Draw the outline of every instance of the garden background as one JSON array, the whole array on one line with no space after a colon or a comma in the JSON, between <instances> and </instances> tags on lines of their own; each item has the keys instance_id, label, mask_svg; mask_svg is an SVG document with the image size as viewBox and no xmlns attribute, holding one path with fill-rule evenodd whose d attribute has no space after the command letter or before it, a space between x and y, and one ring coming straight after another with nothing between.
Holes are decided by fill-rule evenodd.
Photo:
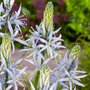
<instances>
[{"instance_id":1,"label":"garden background","mask_svg":"<svg viewBox=\"0 0 90 90\"><path fill-rule=\"evenodd\" d=\"M11 12L15 11L13 10L18 10L20 3L22 6L22 14L26 15L22 18L26 18L27 28L25 28L21 31L23 31L23 38L25 38L31 27L32 25L35 29L35 25L40 23L43 17L43 12L48 1L52 1L52 2L54 6L54 16L53 20L54 22L54 26L56 29L60 27L61 27L61 29L59 33L61 33L64 40L64 42L63 44L69 48L73 48L71 47L76 44L80 44L81 48L80 62L79 67L80 68L86 71L88 76L86 78L82 79L82 81L85 85L85 87L84 88L80 87L79 90L90 90L90 0L15 0L15 2L13 8ZM21 47L20 48L23 46L20 46L17 42L17 47ZM0 0L1 3L3 1L1 0Z\"/></svg>"}]
</instances>

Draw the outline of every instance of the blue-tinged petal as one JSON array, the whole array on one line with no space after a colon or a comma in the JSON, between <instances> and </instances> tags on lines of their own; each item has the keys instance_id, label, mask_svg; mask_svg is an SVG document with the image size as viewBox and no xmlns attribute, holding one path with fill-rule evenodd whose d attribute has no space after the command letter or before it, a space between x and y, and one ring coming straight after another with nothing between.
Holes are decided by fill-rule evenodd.
<instances>
[{"instance_id":1,"label":"blue-tinged petal","mask_svg":"<svg viewBox=\"0 0 90 90\"><path fill-rule=\"evenodd\" d=\"M41 26L39 25L40 26L36 25L36 28L39 33L41 33Z\"/></svg>"},{"instance_id":2,"label":"blue-tinged petal","mask_svg":"<svg viewBox=\"0 0 90 90\"><path fill-rule=\"evenodd\" d=\"M65 87L65 90L67 89L68 90L69 89L68 85L62 82L59 83L63 86L63 89L61 90L64 90Z\"/></svg>"},{"instance_id":3,"label":"blue-tinged petal","mask_svg":"<svg viewBox=\"0 0 90 90\"><path fill-rule=\"evenodd\" d=\"M22 22L19 20L15 20L15 23L20 32L21 34L22 32L20 26L24 26Z\"/></svg>"},{"instance_id":4,"label":"blue-tinged petal","mask_svg":"<svg viewBox=\"0 0 90 90\"><path fill-rule=\"evenodd\" d=\"M61 78L59 81L61 82L68 81L69 81L69 78Z\"/></svg>"},{"instance_id":5,"label":"blue-tinged petal","mask_svg":"<svg viewBox=\"0 0 90 90\"><path fill-rule=\"evenodd\" d=\"M28 42L32 42L33 39L34 41L34 37L30 37L30 38L25 41Z\"/></svg>"},{"instance_id":6,"label":"blue-tinged petal","mask_svg":"<svg viewBox=\"0 0 90 90\"><path fill-rule=\"evenodd\" d=\"M44 55L43 57L42 53L39 52L42 59L45 60ZM39 54L38 55L39 57Z\"/></svg>"},{"instance_id":7,"label":"blue-tinged petal","mask_svg":"<svg viewBox=\"0 0 90 90\"><path fill-rule=\"evenodd\" d=\"M30 53L27 57L26 55L26 58L29 58L34 55L32 54L35 52Z\"/></svg>"},{"instance_id":8,"label":"blue-tinged petal","mask_svg":"<svg viewBox=\"0 0 90 90\"><path fill-rule=\"evenodd\" d=\"M74 89L75 90L76 90L76 85Z\"/></svg>"},{"instance_id":9,"label":"blue-tinged petal","mask_svg":"<svg viewBox=\"0 0 90 90\"><path fill-rule=\"evenodd\" d=\"M45 46L43 44L39 44L38 47L39 48L43 48Z\"/></svg>"},{"instance_id":10,"label":"blue-tinged petal","mask_svg":"<svg viewBox=\"0 0 90 90\"><path fill-rule=\"evenodd\" d=\"M62 48L65 49L66 47L62 45L61 45L59 46L58 47L58 48Z\"/></svg>"},{"instance_id":11,"label":"blue-tinged petal","mask_svg":"<svg viewBox=\"0 0 90 90\"><path fill-rule=\"evenodd\" d=\"M25 61L27 61L33 65L34 65L34 63L33 59L27 60L29 59L25 59Z\"/></svg>"},{"instance_id":12,"label":"blue-tinged petal","mask_svg":"<svg viewBox=\"0 0 90 90\"><path fill-rule=\"evenodd\" d=\"M65 74L69 76L70 76L69 72L65 69Z\"/></svg>"},{"instance_id":13,"label":"blue-tinged petal","mask_svg":"<svg viewBox=\"0 0 90 90\"><path fill-rule=\"evenodd\" d=\"M13 37L16 37L19 32L19 31L17 27L15 27L14 32L15 30Z\"/></svg>"},{"instance_id":14,"label":"blue-tinged petal","mask_svg":"<svg viewBox=\"0 0 90 90\"><path fill-rule=\"evenodd\" d=\"M3 37L4 35L4 33L0 32L0 37Z\"/></svg>"},{"instance_id":15,"label":"blue-tinged petal","mask_svg":"<svg viewBox=\"0 0 90 90\"><path fill-rule=\"evenodd\" d=\"M64 48L62 49L67 48L65 46L56 44L51 44L52 47L57 48Z\"/></svg>"},{"instance_id":16,"label":"blue-tinged petal","mask_svg":"<svg viewBox=\"0 0 90 90\"><path fill-rule=\"evenodd\" d=\"M21 20L23 19L19 20L20 19L16 20L15 21L16 26L20 29L18 30L22 30L20 28L20 26L24 27L24 24Z\"/></svg>"},{"instance_id":17,"label":"blue-tinged petal","mask_svg":"<svg viewBox=\"0 0 90 90\"><path fill-rule=\"evenodd\" d=\"M82 75L80 76L76 76L74 77L78 79L86 77L88 75Z\"/></svg>"},{"instance_id":18,"label":"blue-tinged petal","mask_svg":"<svg viewBox=\"0 0 90 90\"><path fill-rule=\"evenodd\" d=\"M14 40L24 45L28 45L27 46L29 45L24 41L17 38L13 38Z\"/></svg>"},{"instance_id":19,"label":"blue-tinged petal","mask_svg":"<svg viewBox=\"0 0 90 90\"><path fill-rule=\"evenodd\" d=\"M18 81L19 85L21 85L23 87L25 86L21 83L23 82Z\"/></svg>"},{"instance_id":20,"label":"blue-tinged petal","mask_svg":"<svg viewBox=\"0 0 90 90\"><path fill-rule=\"evenodd\" d=\"M16 66L17 65L21 63L23 59L22 57L21 59L17 60L19 61L16 61L14 65Z\"/></svg>"},{"instance_id":21,"label":"blue-tinged petal","mask_svg":"<svg viewBox=\"0 0 90 90\"><path fill-rule=\"evenodd\" d=\"M32 48L29 48L20 50L21 51L32 51L34 49Z\"/></svg>"},{"instance_id":22,"label":"blue-tinged petal","mask_svg":"<svg viewBox=\"0 0 90 90\"><path fill-rule=\"evenodd\" d=\"M70 72L82 73L83 73L83 74L87 72L83 71L75 70L76 71L72 71Z\"/></svg>"},{"instance_id":23,"label":"blue-tinged petal","mask_svg":"<svg viewBox=\"0 0 90 90\"><path fill-rule=\"evenodd\" d=\"M1 3L0 6L0 13L3 12L4 12L3 3Z\"/></svg>"},{"instance_id":24,"label":"blue-tinged petal","mask_svg":"<svg viewBox=\"0 0 90 90\"><path fill-rule=\"evenodd\" d=\"M8 80L7 82L8 84L13 83L13 80Z\"/></svg>"},{"instance_id":25,"label":"blue-tinged petal","mask_svg":"<svg viewBox=\"0 0 90 90\"><path fill-rule=\"evenodd\" d=\"M44 64L47 64L51 59L52 61L51 57L47 59L44 61Z\"/></svg>"},{"instance_id":26,"label":"blue-tinged petal","mask_svg":"<svg viewBox=\"0 0 90 90\"><path fill-rule=\"evenodd\" d=\"M10 21L8 21L8 26L11 36L12 38L13 36L13 29L11 25Z\"/></svg>"},{"instance_id":27,"label":"blue-tinged petal","mask_svg":"<svg viewBox=\"0 0 90 90\"><path fill-rule=\"evenodd\" d=\"M53 54L54 52L52 48L50 46L49 49L51 58L53 58Z\"/></svg>"},{"instance_id":28,"label":"blue-tinged petal","mask_svg":"<svg viewBox=\"0 0 90 90\"><path fill-rule=\"evenodd\" d=\"M46 36L44 35L46 35L46 31L45 26L42 22L42 35Z\"/></svg>"},{"instance_id":29,"label":"blue-tinged petal","mask_svg":"<svg viewBox=\"0 0 90 90\"><path fill-rule=\"evenodd\" d=\"M31 81L28 82L30 82L31 90L35 90L35 88Z\"/></svg>"},{"instance_id":30,"label":"blue-tinged petal","mask_svg":"<svg viewBox=\"0 0 90 90\"><path fill-rule=\"evenodd\" d=\"M45 46L39 51L41 52L47 49L47 46Z\"/></svg>"},{"instance_id":31,"label":"blue-tinged petal","mask_svg":"<svg viewBox=\"0 0 90 90\"><path fill-rule=\"evenodd\" d=\"M61 27L55 31L53 31L53 34L55 34L59 32L61 28Z\"/></svg>"},{"instance_id":32,"label":"blue-tinged petal","mask_svg":"<svg viewBox=\"0 0 90 90\"><path fill-rule=\"evenodd\" d=\"M53 37L54 41L53 39L53 43L57 42L58 41L63 41L65 40L61 39L62 35L60 33L59 37Z\"/></svg>"},{"instance_id":33,"label":"blue-tinged petal","mask_svg":"<svg viewBox=\"0 0 90 90\"><path fill-rule=\"evenodd\" d=\"M13 15L12 15L10 19L12 25L14 23L12 23L16 18L16 14L15 14Z\"/></svg>"},{"instance_id":34,"label":"blue-tinged petal","mask_svg":"<svg viewBox=\"0 0 90 90\"><path fill-rule=\"evenodd\" d=\"M19 75L18 73L16 77L18 78L23 74L25 74L25 69L26 71L27 67L24 67L21 71L20 69Z\"/></svg>"},{"instance_id":35,"label":"blue-tinged petal","mask_svg":"<svg viewBox=\"0 0 90 90\"><path fill-rule=\"evenodd\" d=\"M73 82L69 81L70 90L72 90L72 83Z\"/></svg>"},{"instance_id":36,"label":"blue-tinged petal","mask_svg":"<svg viewBox=\"0 0 90 90\"><path fill-rule=\"evenodd\" d=\"M12 77L13 79L14 75L13 74L9 69L5 68L5 70L9 73L10 77Z\"/></svg>"},{"instance_id":37,"label":"blue-tinged petal","mask_svg":"<svg viewBox=\"0 0 90 90\"><path fill-rule=\"evenodd\" d=\"M18 86L16 82L14 82L14 90L18 90Z\"/></svg>"},{"instance_id":38,"label":"blue-tinged petal","mask_svg":"<svg viewBox=\"0 0 90 90\"><path fill-rule=\"evenodd\" d=\"M46 44L47 42L45 39L41 38L40 37L40 41Z\"/></svg>"},{"instance_id":39,"label":"blue-tinged petal","mask_svg":"<svg viewBox=\"0 0 90 90\"><path fill-rule=\"evenodd\" d=\"M21 6L20 4L18 11L16 13L16 18L20 15L21 11Z\"/></svg>"},{"instance_id":40,"label":"blue-tinged petal","mask_svg":"<svg viewBox=\"0 0 90 90\"><path fill-rule=\"evenodd\" d=\"M49 41L49 43L52 39L52 31L51 31L48 37Z\"/></svg>"},{"instance_id":41,"label":"blue-tinged petal","mask_svg":"<svg viewBox=\"0 0 90 90\"><path fill-rule=\"evenodd\" d=\"M0 90L4 90L2 88L2 84L0 82Z\"/></svg>"},{"instance_id":42,"label":"blue-tinged petal","mask_svg":"<svg viewBox=\"0 0 90 90\"><path fill-rule=\"evenodd\" d=\"M77 85L84 87L86 85L84 85L78 81L74 79L71 81Z\"/></svg>"},{"instance_id":43,"label":"blue-tinged petal","mask_svg":"<svg viewBox=\"0 0 90 90\"><path fill-rule=\"evenodd\" d=\"M7 90L9 90L14 86L10 85L5 89Z\"/></svg>"},{"instance_id":44,"label":"blue-tinged petal","mask_svg":"<svg viewBox=\"0 0 90 90\"><path fill-rule=\"evenodd\" d=\"M68 49L65 53L65 55L64 55L62 64L65 64L66 63L67 65L68 61L68 55L69 51Z\"/></svg>"},{"instance_id":45,"label":"blue-tinged petal","mask_svg":"<svg viewBox=\"0 0 90 90\"><path fill-rule=\"evenodd\" d=\"M57 88L58 82L56 82L52 84L49 90L56 90Z\"/></svg>"},{"instance_id":46,"label":"blue-tinged petal","mask_svg":"<svg viewBox=\"0 0 90 90\"><path fill-rule=\"evenodd\" d=\"M12 53L14 53L15 52L15 48L14 43L15 42L11 41L12 49Z\"/></svg>"}]
</instances>

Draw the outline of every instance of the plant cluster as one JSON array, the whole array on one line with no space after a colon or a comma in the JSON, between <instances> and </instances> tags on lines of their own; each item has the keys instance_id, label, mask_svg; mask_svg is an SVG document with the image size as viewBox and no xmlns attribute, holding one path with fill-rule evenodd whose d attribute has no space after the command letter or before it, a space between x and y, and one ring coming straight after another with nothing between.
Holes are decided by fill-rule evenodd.
<instances>
[{"instance_id":1,"label":"plant cluster","mask_svg":"<svg viewBox=\"0 0 90 90\"><path fill-rule=\"evenodd\" d=\"M89 62L90 57L89 52L90 54L90 23L89 25L90 21L89 17L90 15L90 4L89 0L78 0L80 1L72 0L74 1L68 0L51 0L52 1L52 2L54 6L55 11L54 12L54 19L53 17L54 27L55 28L54 31L57 27L61 26L62 28L59 33L63 34L63 39L65 40L65 44L68 48L72 48L72 46L78 43L79 43L82 49L81 48L81 53L82 55L80 56L81 62L79 65L79 68L83 68L84 70L88 72L88 77L83 80L85 81L83 81L86 87L83 89L87 90L88 87L88 90L90 89L89 85L90 85L89 79L90 77L90 73L89 68L90 60ZM28 19L27 24L29 27L29 29L32 25L33 27L34 29L35 27L36 26L34 25L39 24L43 17L44 8L45 8L47 2L50 1L50 0L31 0L24 1L20 0L16 0L15 7L14 5L13 11L17 9L16 8L21 1L22 3L22 10ZM30 30L26 28L24 29L23 30L23 35L25 36L29 31ZM84 88L80 88L81 90ZM17 6L16 4L17 2Z\"/></svg>"},{"instance_id":2,"label":"plant cluster","mask_svg":"<svg viewBox=\"0 0 90 90\"><path fill-rule=\"evenodd\" d=\"M28 87L28 90L74 90L72 89L76 90L77 88L76 86L78 85L84 87L84 86L80 81L80 79L86 77L86 72L84 71L78 70L78 66L80 50L80 46L79 45L75 45L70 52L62 43L64 41L61 34L57 36L56 34L60 31L61 28L54 30L53 21L53 6L52 2L48 2L48 4L46 5L44 13L42 23L41 21L40 25L36 25L36 29L35 31L32 27L31 30L31 34L27 36L30 37L26 40L22 40L20 36L19 38L19 34L23 34L22 33L21 27L24 27L25 25L24 20L21 15L21 4L18 10L12 13L11 12L12 7L14 3L14 0L3 0L3 3L0 4L0 28L2 31L0 32L0 36L2 39L0 55L0 90L10 90L12 87L14 90L18 90L18 86L20 85L21 86L25 89L27 87ZM22 77L28 73L26 73L27 67L23 67L22 69L18 67L17 66L22 62L23 58L23 57L15 62L13 61L12 57L12 53L16 52L15 51L15 47L14 42L16 41L26 46L26 48L24 49L19 50L22 51L27 52L30 54L23 59L36 67L34 71L32 72L28 81L26 82L29 82L30 88L29 86L25 86L23 80L24 78ZM48 62L56 63L55 64L55 68L53 69L52 70L48 64ZM65 48L65 53L62 58L62 53Z\"/></svg>"}]
</instances>

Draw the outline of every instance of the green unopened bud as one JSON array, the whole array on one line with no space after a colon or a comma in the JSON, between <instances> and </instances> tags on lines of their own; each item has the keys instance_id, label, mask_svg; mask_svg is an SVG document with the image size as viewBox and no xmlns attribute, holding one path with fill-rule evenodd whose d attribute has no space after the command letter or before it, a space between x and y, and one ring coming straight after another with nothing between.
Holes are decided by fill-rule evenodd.
<instances>
[{"instance_id":1,"label":"green unopened bud","mask_svg":"<svg viewBox=\"0 0 90 90\"><path fill-rule=\"evenodd\" d=\"M44 28L49 31L49 30L53 30L53 6L52 2L48 2L48 4L46 5L43 17L42 25L43 27ZM45 31L44 30L44 32L45 32Z\"/></svg>"},{"instance_id":2,"label":"green unopened bud","mask_svg":"<svg viewBox=\"0 0 90 90\"><path fill-rule=\"evenodd\" d=\"M40 85L40 90L44 90L43 89L46 88L45 90L48 90L50 82L50 68L48 66L44 67L41 71L40 69L40 81L39 79Z\"/></svg>"},{"instance_id":3,"label":"green unopened bud","mask_svg":"<svg viewBox=\"0 0 90 90\"><path fill-rule=\"evenodd\" d=\"M69 55L69 60L70 68L69 66L70 70L72 69L73 70L77 68L78 64L78 58L80 54L80 46L79 45L75 45L72 49Z\"/></svg>"},{"instance_id":4,"label":"green unopened bud","mask_svg":"<svg viewBox=\"0 0 90 90\"><path fill-rule=\"evenodd\" d=\"M12 8L13 5L15 0L3 0L4 6L7 8L5 9L9 9L8 10Z\"/></svg>"},{"instance_id":5,"label":"green unopened bud","mask_svg":"<svg viewBox=\"0 0 90 90\"><path fill-rule=\"evenodd\" d=\"M4 59L2 60L3 64L7 65L6 64L6 61L11 59L11 42L12 38L7 34L5 34L2 39L1 50L1 59Z\"/></svg>"},{"instance_id":6,"label":"green unopened bud","mask_svg":"<svg viewBox=\"0 0 90 90\"><path fill-rule=\"evenodd\" d=\"M72 49L70 54L69 57L70 58L74 60L79 57L80 51L80 45L75 45Z\"/></svg>"}]
</instances>

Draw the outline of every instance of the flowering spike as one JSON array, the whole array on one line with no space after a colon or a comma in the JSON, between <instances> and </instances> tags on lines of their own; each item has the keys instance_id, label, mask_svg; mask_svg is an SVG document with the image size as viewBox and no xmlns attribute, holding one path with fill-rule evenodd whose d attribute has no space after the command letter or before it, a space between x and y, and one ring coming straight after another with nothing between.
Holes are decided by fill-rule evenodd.
<instances>
[{"instance_id":1,"label":"flowering spike","mask_svg":"<svg viewBox=\"0 0 90 90\"><path fill-rule=\"evenodd\" d=\"M69 59L75 60L75 59L79 57L80 51L80 46L79 45L75 45L72 49L70 55L69 54Z\"/></svg>"},{"instance_id":2,"label":"flowering spike","mask_svg":"<svg viewBox=\"0 0 90 90\"><path fill-rule=\"evenodd\" d=\"M78 59L80 52L80 46L79 45L75 45L72 49L69 56L70 68L70 69L74 70L73 69L77 68L78 64Z\"/></svg>"},{"instance_id":3,"label":"flowering spike","mask_svg":"<svg viewBox=\"0 0 90 90\"><path fill-rule=\"evenodd\" d=\"M41 70L40 71L40 82L39 80L40 86L40 90L48 90L49 88L50 80L49 82L50 76L50 68L47 66L46 66Z\"/></svg>"},{"instance_id":4,"label":"flowering spike","mask_svg":"<svg viewBox=\"0 0 90 90\"><path fill-rule=\"evenodd\" d=\"M8 60L10 60L11 56L11 42L12 38L7 34L4 34L3 38L2 38L1 51L1 59L4 59L2 61L4 65L6 65L5 61Z\"/></svg>"},{"instance_id":5,"label":"flowering spike","mask_svg":"<svg viewBox=\"0 0 90 90\"><path fill-rule=\"evenodd\" d=\"M51 31L49 30L53 30L53 6L52 2L48 2L48 4L47 4L45 9L43 18L42 25L44 25L46 30Z\"/></svg>"},{"instance_id":6,"label":"flowering spike","mask_svg":"<svg viewBox=\"0 0 90 90\"><path fill-rule=\"evenodd\" d=\"M4 6L5 6L7 10L11 9L13 5L15 0L3 0Z\"/></svg>"}]
</instances>

